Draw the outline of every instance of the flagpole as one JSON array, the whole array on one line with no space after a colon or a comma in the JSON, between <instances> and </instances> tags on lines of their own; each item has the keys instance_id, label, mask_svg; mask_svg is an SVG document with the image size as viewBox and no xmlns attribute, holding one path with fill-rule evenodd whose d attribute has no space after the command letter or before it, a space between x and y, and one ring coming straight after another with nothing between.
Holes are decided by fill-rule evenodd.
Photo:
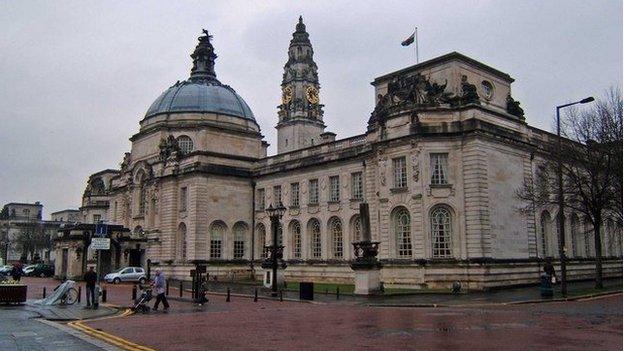
<instances>
[{"instance_id":1,"label":"flagpole","mask_svg":"<svg viewBox=\"0 0 624 351\"><path fill-rule=\"evenodd\" d=\"M415 27L415 38L416 44L415 42L416 61L417 65L419 62L419 57L418 46L418 42L417 27Z\"/></svg>"}]
</instances>

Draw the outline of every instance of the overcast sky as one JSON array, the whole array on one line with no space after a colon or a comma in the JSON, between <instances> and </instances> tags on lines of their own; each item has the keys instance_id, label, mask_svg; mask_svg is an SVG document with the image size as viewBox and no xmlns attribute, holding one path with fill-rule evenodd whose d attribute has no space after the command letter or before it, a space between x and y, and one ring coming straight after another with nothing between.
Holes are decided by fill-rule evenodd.
<instances>
[{"instance_id":1,"label":"overcast sky","mask_svg":"<svg viewBox=\"0 0 624 351\"><path fill-rule=\"evenodd\" d=\"M276 107L280 102L280 84L288 46L298 15L303 15L315 52L327 127L341 138L363 133L375 99L370 83L375 77L414 64L413 48L399 45L418 25L420 61L426 60L455 50L508 73L517 80L512 85L513 96L522 103L529 124L549 130L555 105L592 95L599 96L611 86L622 86L622 1L497 1L288 1L98 1L15 1L0 2L0 203L42 201L45 219L53 211L78 207L89 175L102 169L116 168L130 145L128 138L138 131L138 124L152 101L174 82L187 78L191 67L190 55L203 27L211 31L218 56L216 70L219 80L232 86L249 104L274 154L276 142Z\"/></svg>"}]
</instances>

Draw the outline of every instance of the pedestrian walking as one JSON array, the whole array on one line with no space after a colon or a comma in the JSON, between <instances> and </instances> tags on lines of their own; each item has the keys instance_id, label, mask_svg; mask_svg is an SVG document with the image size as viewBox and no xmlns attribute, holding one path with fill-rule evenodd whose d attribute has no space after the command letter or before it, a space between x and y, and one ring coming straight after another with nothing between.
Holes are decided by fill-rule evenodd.
<instances>
[{"instance_id":1,"label":"pedestrian walking","mask_svg":"<svg viewBox=\"0 0 624 351\"><path fill-rule=\"evenodd\" d=\"M87 308L93 306L94 310L98 306L96 293L95 292L95 288L97 280L97 274L94 270L94 266L90 266L88 271L85 273L83 278L86 283L86 296Z\"/></svg>"},{"instance_id":2,"label":"pedestrian walking","mask_svg":"<svg viewBox=\"0 0 624 351\"><path fill-rule=\"evenodd\" d=\"M21 265L17 264L17 263L13 265L11 272L12 279L15 281L20 281L23 273L23 272Z\"/></svg>"},{"instance_id":3,"label":"pedestrian walking","mask_svg":"<svg viewBox=\"0 0 624 351\"><path fill-rule=\"evenodd\" d=\"M157 295L155 303L153 307L153 311L157 311L160 303L162 301L164 308L164 312L167 312L169 309L169 304L167 300L165 295L166 285L165 276L162 272L160 268L157 268L156 271L153 283L152 284L154 287Z\"/></svg>"},{"instance_id":4,"label":"pedestrian walking","mask_svg":"<svg viewBox=\"0 0 624 351\"><path fill-rule=\"evenodd\" d=\"M555 284L557 280L556 275L556 273L551 261L549 260L547 260L544 265L543 269L546 274L550 277L552 285L553 284Z\"/></svg>"}]
</instances>

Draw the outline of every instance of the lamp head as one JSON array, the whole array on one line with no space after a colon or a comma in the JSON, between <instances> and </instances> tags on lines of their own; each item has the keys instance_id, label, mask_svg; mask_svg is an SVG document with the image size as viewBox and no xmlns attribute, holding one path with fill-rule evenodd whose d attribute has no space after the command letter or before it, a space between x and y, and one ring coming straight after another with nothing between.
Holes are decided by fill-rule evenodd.
<instances>
[{"instance_id":1,"label":"lamp head","mask_svg":"<svg viewBox=\"0 0 624 351\"><path fill-rule=\"evenodd\" d=\"M588 97L579 101L579 103L583 104L587 103L592 102L595 100L594 97L590 97L592 96Z\"/></svg>"}]
</instances>

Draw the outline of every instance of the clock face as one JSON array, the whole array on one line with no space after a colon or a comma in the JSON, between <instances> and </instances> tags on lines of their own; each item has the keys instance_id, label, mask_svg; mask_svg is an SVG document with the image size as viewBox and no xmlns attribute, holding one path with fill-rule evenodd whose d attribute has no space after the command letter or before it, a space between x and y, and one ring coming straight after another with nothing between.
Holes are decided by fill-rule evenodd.
<instances>
[{"instance_id":1,"label":"clock face","mask_svg":"<svg viewBox=\"0 0 624 351\"><path fill-rule=\"evenodd\" d=\"M284 86L282 97L282 103L285 105L291 102L293 97L293 88L290 86L286 86L285 88Z\"/></svg>"},{"instance_id":2,"label":"clock face","mask_svg":"<svg viewBox=\"0 0 624 351\"><path fill-rule=\"evenodd\" d=\"M306 96L309 102L313 104L318 104L319 102L319 94L318 90L314 87L313 86L309 86L307 87L306 88Z\"/></svg>"}]
</instances>

